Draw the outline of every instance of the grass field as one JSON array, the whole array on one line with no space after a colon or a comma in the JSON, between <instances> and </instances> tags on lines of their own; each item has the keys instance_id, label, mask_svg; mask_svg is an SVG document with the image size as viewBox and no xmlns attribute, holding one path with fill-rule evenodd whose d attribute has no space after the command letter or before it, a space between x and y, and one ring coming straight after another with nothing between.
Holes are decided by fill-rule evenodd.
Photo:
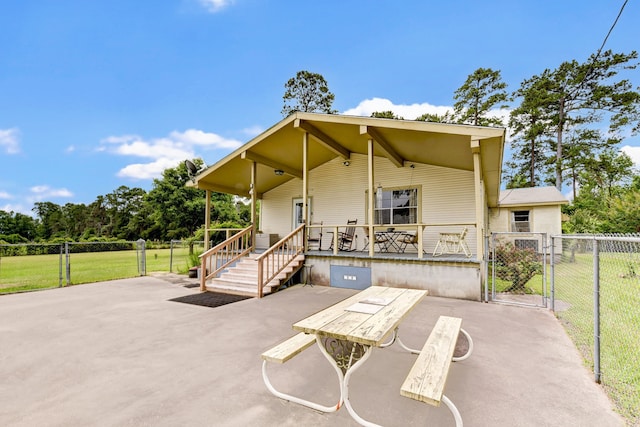
<instances>
[{"instance_id":1,"label":"grass field","mask_svg":"<svg viewBox=\"0 0 640 427\"><path fill-rule=\"evenodd\" d=\"M640 425L640 356L640 291L640 277L629 273L629 254L609 253L600 253L600 313L601 360L602 384L622 414L630 420L630 425ZM592 371L594 367L593 353L594 341L594 299L593 258L592 254L577 254L575 262L558 263L555 268L555 300L566 304L566 310L558 310L557 315L564 325Z\"/></svg>"},{"instance_id":2,"label":"grass field","mask_svg":"<svg viewBox=\"0 0 640 427\"><path fill-rule=\"evenodd\" d=\"M629 420L629 425L640 425L640 352L640 279L640 254L601 252L600 257L600 343L601 351L600 368L602 375L601 382L621 414ZM592 252L587 254L576 254L575 262L561 262L555 265L555 286L556 314L581 353L589 369L594 370L594 273ZM542 295L543 278L542 274L537 274L528 281L524 287L526 294ZM502 292L511 286L511 282L495 277L495 292ZM547 293L549 296L551 273L547 267ZM490 264L489 269L489 280L493 280Z\"/></svg>"},{"instance_id":3,"label":"grass field","mask_svg":"<svg viewBox=\"0 0 640 427\"><path fill-rule=\"evenodd\" d=\"M43 255L4 257L0 258L0 293L9 293L62 286L66 286L66 263L65 256L55 255ZM70 279L72 285L140 276L138 253L132 250L128 251L77 253L70 254ZM146 254L146 272L170 272L171 253L170 249L147 249ZM190 266L190 259L187 248L173 248L172 271L185 274Z\"/></svg>"}]
</instances>

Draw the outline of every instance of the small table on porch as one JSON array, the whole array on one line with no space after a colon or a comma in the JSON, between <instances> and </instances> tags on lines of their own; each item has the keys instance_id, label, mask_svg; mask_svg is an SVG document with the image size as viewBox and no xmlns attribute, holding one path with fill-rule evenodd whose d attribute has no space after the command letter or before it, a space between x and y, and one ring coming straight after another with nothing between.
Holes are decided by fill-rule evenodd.
<instances>
[{"instance_id":1,"label":"small table on porch","mask_svg":"<svg viewBox=\"0 0 640 427\"><path fill-rule=\"evenodd\" d=\"M294 330L316 335L316 342L321 351L332 365L338 374L343 402L351 416L362 425L372 425L354 411L349 400L349 378L370 356L374 347L385 348L397 340L407 350L412 352L398 339L397 328L406 315L429 293L424 290L371 286L363 291L306 318L292 325ZM391 334L392 338L385 343Z\"/></svg>"}]
</instances>

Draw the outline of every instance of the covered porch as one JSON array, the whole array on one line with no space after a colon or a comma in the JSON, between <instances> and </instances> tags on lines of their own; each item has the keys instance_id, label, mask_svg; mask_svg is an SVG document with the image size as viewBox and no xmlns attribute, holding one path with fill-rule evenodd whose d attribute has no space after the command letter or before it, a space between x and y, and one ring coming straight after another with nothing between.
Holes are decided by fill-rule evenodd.
<instances>
[{"instance_id":1,"label":"covered porch","mask_svg":"<svg viewBox=\"0 0 640 427\"><path fill-rule=\"evenodd\" d=\"M484 259L483 237L487 229L489 207L497 206L505 129L398 120L303 113L294 113L223 159L193 177L193 185L206 191L207 206L205 218L207 234L211 228L211 191L223 192L247 198L251 201L253 230L248 237L247 248L250 253L260 249L278 252L277 246L289 248L292 243L283 243L302 226L304 231L294 256L318 257L330 264L350 257L360 263L396 263L396 271L408 261L421 261L467 267ZM471 286L479 293L481 278L476 271ZM319 231L322 235L319 246L313 235ZM343 241L350 230L348 247ZM270 242L262 248L257 240ZM454 260L463 252L460 264ZM447 241L445 235L453 236Z\"/></svg>"}]
</instances>

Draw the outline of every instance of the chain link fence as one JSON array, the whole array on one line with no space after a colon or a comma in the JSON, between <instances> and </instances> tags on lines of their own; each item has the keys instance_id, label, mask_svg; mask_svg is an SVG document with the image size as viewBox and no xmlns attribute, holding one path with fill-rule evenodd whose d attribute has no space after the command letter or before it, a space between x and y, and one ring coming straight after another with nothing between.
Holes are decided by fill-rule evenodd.
<instances>
[{"instance_id":1,"label":"chain link fence","mask_svg":"<svg viewBox=\"0 0 640 427\"><path fill-rule=\"evenodd\" d=\"M54 244L0 244L0 293L7 293L59 287L91 282L146 275L146 247L144 239L134 242L127 241L109 242L65 242Z\"/></svg>"},{"instance_id":2,"label":"chain link fence","mask_svg":"<svg viewBox=\"0 0 640 427\"><path fill-rule=\"evenodd\" d=\"M549 251L546 233L496 232L491 234L489 241L488 281L490 292L486 298L491 301L545 307L547 306L547 285L548 255Z\"/></svg>"},{"instance_id":3,"label":"chain link fence","mask_svg":"<svg viewBox=\"0 0 640 427\"><path fill-rule=\"evenodd\" d=\"M170 243L170 250L169 271L172 272L184 273L194 266L198 266L201 264L199 256L204 252L204 241L195 241L173 240Z\"/></svg>"},{"instance_id":4,"label":"chain link fence","mask_svg":"<svg viewBox=\"0 0 640 427\"><path fill-rule=\"evenodd\" d=\"M580 236L552 236L553 247L561 247L563 251L551 255L551 307L566 329L593 372L595 381L601 383L621 414L625 417L630 426L640 426L640 236Z\"/></svg>"}]
</instances>

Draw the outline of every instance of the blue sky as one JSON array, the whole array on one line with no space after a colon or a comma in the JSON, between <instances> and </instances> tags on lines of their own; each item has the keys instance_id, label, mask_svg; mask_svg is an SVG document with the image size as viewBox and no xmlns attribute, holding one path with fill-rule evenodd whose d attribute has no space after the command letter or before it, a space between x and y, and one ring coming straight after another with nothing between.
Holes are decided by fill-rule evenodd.
<instances>
[{"instance_id":1,"label":"blue sky","mask_svg":"<svg viewBox=\"0 0 640 427\"><path fill-rule=\"evenodd\" d=\"M283 118L281 112L285 82L301 69L323 74L336 98L333 107L343 114L368 115L373 111L390 109L409 120L426 112L441 112L452 105L454 92L479 66L499 70L512 91L525 79L572 58L582 62L598 49L621 8L623 0L452 1L369 1L165 0L24 0L3 2L0 8L0 209L30 214L34 202L89 203L123 185L151 190L153 178L187 158L200 157L209 165ZM627 53L640 47L640 1L629 1L605 48ZM640 164L640 137L631 137L624 142L625 150ZM626 76L640 86L639 70Z\"/></svg>"}]
</instances>

